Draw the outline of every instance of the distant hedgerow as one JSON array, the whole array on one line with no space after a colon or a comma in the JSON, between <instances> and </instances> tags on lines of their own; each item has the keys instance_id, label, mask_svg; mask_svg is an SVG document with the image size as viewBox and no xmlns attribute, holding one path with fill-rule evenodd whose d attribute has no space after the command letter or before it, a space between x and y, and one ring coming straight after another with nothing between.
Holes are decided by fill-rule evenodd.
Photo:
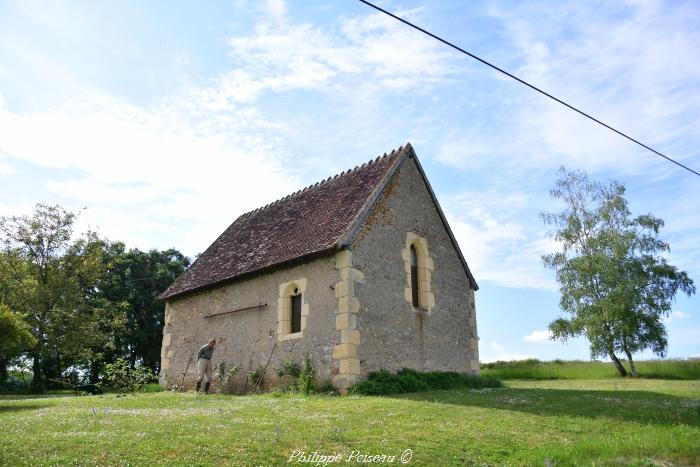
<instances>
[{"instance_id":1,"label":"distant hedgerow","mask_svg":"<svg viewBox=\"0 0 700 467\"><path fill-rule=\"evenodd\" d=\"M373 371L368 375L368 379L353 386L349 392L353 394L376 395L384 395L426 391L431 390L461 388L472 388L501 387L502 383L499 379L491 377L483 377L455 372L420 372L412 369L404 368L393 374L386 370Z\"/></svg>"},{"instance_id":2,"label":"distant hedgerow","mask_svg":"<svg viewBox=\"0 0 700 467\"><path fill-rule=\"evenodd\" d=\"M500 361L481 364L481 374L502 379L591 379L620 378L619 374L612 362L596 361L564 360L558 359L551 361L541 361L533 359L514 361ZM638 361L636 365L639 377L661 379L678 379L691 380L700 379L700 359L656 359L654 360Z\"/></svg>"}]
</instances>

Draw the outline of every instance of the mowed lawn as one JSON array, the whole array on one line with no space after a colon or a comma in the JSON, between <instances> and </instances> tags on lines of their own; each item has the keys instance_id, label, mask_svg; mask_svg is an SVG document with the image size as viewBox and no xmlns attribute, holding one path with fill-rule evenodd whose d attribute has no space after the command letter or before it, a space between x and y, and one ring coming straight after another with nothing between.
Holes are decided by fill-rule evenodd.
<instances>
[{"instance_id":1,"label":"mowed lawn","mask_svg":"<svg viewBox=\"0 0 700 467\"><path fill-rule=\"evenodd\" d=\"M390 397L353 396L349 397L284 395L244 396L197 396L191 393L153 393L124 396L30 398L22 399L0 398L0 464L5 465L69 464L86 465L147 465L164 464L197 465L284 465L295 450L341 456L343 466L354 451L353 465L361 454L396 456L394 464L399 464L401 454L410 449L412 453L409 465L621 465L700 465L700 382L627 379L603 380L506 381L503 389L437 391Z\"/></svg>"}]
</instances>

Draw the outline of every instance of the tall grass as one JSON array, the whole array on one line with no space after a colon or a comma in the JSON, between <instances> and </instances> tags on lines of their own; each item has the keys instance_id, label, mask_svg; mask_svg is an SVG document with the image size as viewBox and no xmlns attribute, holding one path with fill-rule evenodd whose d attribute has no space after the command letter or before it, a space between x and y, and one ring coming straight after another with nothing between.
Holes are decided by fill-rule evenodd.
<instances>
[{"instance_id":1,"label":"tall grass","mask_svg":"<svg viewBox=\"0 0 700 467\"><path fill-rule=\"evenodd\" d=\"M163 392L165 389L157 383L151 383L144 386L143 387L140 392L150 393L159 392Z\"/></svg>"},{"instance_id":2,"label":"tall grass","mask_svg":"<svg viewBox=\"0 0 700 467\"><path fill-rule=\"evenodd\" d=\"M481 365L481 375L495 377L503 379L602 379L619 377L617 371L611 362L587 361L574 360L570 361L557 360L551 361L540 361L536 359L527 359L527 360L487 363ZM700 379L700 359L682 360L667 359L669 360L651 360L635 362L640 377L645 378L689 380ZM629 366L625 365L628 371Z\"/></svg>"}]
</instances>

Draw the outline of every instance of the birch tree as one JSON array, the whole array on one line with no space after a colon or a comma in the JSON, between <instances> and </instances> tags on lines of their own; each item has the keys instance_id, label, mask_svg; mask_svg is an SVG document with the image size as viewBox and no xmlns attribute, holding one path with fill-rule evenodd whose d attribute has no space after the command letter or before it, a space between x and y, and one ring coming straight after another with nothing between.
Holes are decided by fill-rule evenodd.
<instances>
[{"instance_id":1,"label":"birch tree","mask_svg":"<svg viewBox=\"0 0 700 467\"><path fill-rule=\"evenodd\" d=\"M556 227L554 237L562 247L560 251L541 257L545 266L555 271L561 294L560 307L566 315L553 321L549 326L554 339L565 340L582 335L588 339L592 358L604 356L610 358L621 376L628 374L617 354L622 353L628 360L632 374L636 375L633 354L648 349L663 357L668 347L667 336L663 318L670 314L672 302L679 291L689 295L695 293L695 286L687 274L669 263L667 256L670 251L669 244L659 239L659 233L664 224L663 220L650 214L632 216L625 198L625 186L615 181L604 184L591 181L584 171L567 172L563 167L559 172L559 178L550 193L551 197L562 202L565 207L559 212L541 214L545 224Z\"/></svg>"}]
</instances>

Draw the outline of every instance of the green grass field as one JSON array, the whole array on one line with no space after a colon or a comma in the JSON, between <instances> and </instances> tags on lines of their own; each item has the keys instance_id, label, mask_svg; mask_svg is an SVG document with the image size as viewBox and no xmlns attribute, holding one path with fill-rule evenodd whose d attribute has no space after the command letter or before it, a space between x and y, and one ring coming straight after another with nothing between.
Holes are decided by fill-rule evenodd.
<instances>
[{"instance_id":1,"label":"green grass field","mask_svg":"<svg viewBox=\"0 0 700 467\"><path fill-rule=\"evenodd\" d=\"M625 379L595 380L505 381L506 388L445 390L388 397L353 396L349 397L286 395L240 396L207 396L161 392L117 397L116 393L97 397L0 397L0 465L145 465L164 464L193 465L284 465L295 450L341 456L343 465L354 450L364 455L396 455L396 465L407 448L413 452L409 465L594 465L700 465L700 381Z\"/></svg>"},{"instance_id":2,"label":"green grass field","mask_svg":"<svg viewBox=\"0 0 700 467\"><path fill-rule=\"evenodd\" d=\"M491 376L503 379L592 379L619 378L617 371L611 362L587 361L541 361L533 359L527 360L487 363L481 365L481 376ZM639 376L643 378L663 379L695 380L700 379L700 359L686 360L653 360L641 361L636 363ZM626 368L629 372L629 367L625 361Z\"/></svg>"}]
</instances>

